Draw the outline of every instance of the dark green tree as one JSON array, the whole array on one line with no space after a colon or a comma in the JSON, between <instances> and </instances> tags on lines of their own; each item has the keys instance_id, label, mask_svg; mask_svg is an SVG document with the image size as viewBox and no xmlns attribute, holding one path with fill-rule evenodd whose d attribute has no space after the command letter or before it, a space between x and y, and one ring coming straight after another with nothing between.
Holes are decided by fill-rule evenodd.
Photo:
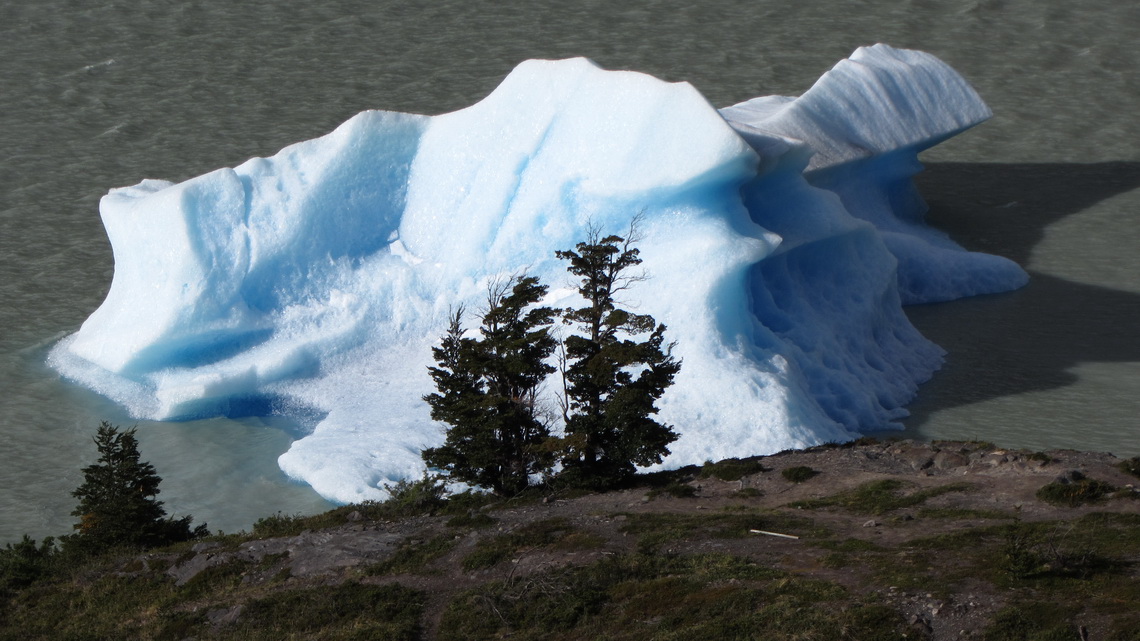
<instances>
[{"instance_id":1,"label":"dark green tree","mask_svg":"<svg viewBox=\"0 0 1140 641\"><path fill-rule=\"evenodd\" d=\"M564 310L563 321L578 331L564 340L562 408L565 422L564 473L573 484L605 488L622 482L634 474L637 467L660 462L677 436L670 427L657 422L652 416L657 412L656 403L681 367L671 354L672 344L664 344L665 326L657 323L650 315L636 314L619 308L614 297L645 277L628 271L641 263L638 250L632 246L636 239L636 219L625 238L614 235L602 237L598 229L590 229L586 241L576 244L576 250L555 252L558 258L569 261L568 271L581 279L578 290L587 304L581 308ZM633 338L647 333L649 337L639 342Z\"/></svg>"},{"instance_id":2,"label":"dark green tree","mask_svg":"<svg viewBox=\"0 0 1140 641\"><path fill-rule=\"evenodd\" d=\"M58 553L53 536L46 537L39 546L26 533L18 544L6 544L4 549L0 549L0 601L12 592L29 585L48 572Z\"/></svg>"},{"instance_id":3,"label":"dark green tree","mask_svg":"<svg viewBox=\"0 0 1140 641\"><path fill-rule=\"evenodd\" d=\"M71 494L80 501L71 515L79 518L74 534L63 537L64 551L86 554L119 547L149 548L200 537L208 533L205 524L191 529L191 516L179 519L167 518L163 503L155 498L159 493L160 478L150 463L141 461L134 428L123 431L105 421L99 425L94 439L100 456L96 464L83 468L84 482Z\"/></svg>"},{"instance_id":4,"label":"dark green tree","mask_svg":"<svg viewBox=\"0 0 1140 641\"><path fill-rule=\"evenodd\" d=\"M431 407L431 417L450 425L444 446L425 450L422 456L429 466L445 471L451 478L487 488L500 495L512 495L528 487L531 475L547 473L556 458L550 445L549 422L544 416L537 396L543 381L555 369L546 362L558 343L549 332L556 312L551 308L535 306L548 291L536 278L523 276L492 286L488 296L488 308L481 318L480 338L467 338L462 327L462 308L452 316L449 329L432 353L438 366L428 368L438 391L423 398Z\"/></svg>"}]
</instances>

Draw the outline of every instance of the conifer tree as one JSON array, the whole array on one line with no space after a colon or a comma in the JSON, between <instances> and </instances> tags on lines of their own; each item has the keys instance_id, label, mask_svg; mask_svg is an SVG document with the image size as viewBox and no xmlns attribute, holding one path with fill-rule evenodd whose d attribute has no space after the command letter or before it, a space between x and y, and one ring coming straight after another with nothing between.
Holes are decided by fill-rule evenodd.
<instances>
[{"instance_id":1,"label":"conifer tree","mask_svg":"<svg viewBox=\"0 0 1140 641\"><path fill-rule=\"evenodd\" d=\"M544 380L555 368L545 363L557 344L549 329L556 313L552 308L535 306L548 291L535 277L519 277L491 287L479 330L480 338L467 338L462 327L462 308L454 314L440 346L432 349L437 366L428 368L438 391L423 398L431 407L431 418L450 424L444 446L425 450L422 456L429 466L445 471L451 478L491 489L495 493L507 496L527 488L532 475L546 473L554 462L548 422L543 416L537 395Z\"/></svg>"},{"instance_id":2,"label":"conifer tree","mask_svg":"<svg viewBox=\"0 0 1140 641\"><path fill-rule=\"evenodd\" d=\"M563 409L566 433L563 466L572 483L600 487L618 484L634 474L636 467L660 462L677 435L651 416L657 412L656 403L681 367L671 355L671 346L664 343L665 326L657 323L650 315L637 314L618 308L614 297L644 277L628 271L642 262L633 244L636 240L636 218L625 238L614 235L602 237L599 229L590 230L586 241L576 244L576 250L556 251L557 257L571 262L568 271L581 279L578 291L588 304L581 308L564 310L563 320L579 332L564 339L564 386ZM631 339L646 333L649 337L640 342Z\"/></svg>"},{"instance_id":3,"label":"conifer tree","mask_svg":"<svg viewBox=\"0 0 1140 641\"><path fill-rule=\"evenodd\" d=\"M96 464L83 468L84 483L71 493L79 502L72 514L81 520L74 527L77 533L62 538L65 551L88 553L116 547L135 547L148 548L199 537L208 533L205 524L191 530L191 516L175 519L167 518L163 503L155 498L159 493L160 478L150 462L141 462L134 428L123 431L105 421L100 424L94 439L100 456Z\"/></svg>"}]
</instances>

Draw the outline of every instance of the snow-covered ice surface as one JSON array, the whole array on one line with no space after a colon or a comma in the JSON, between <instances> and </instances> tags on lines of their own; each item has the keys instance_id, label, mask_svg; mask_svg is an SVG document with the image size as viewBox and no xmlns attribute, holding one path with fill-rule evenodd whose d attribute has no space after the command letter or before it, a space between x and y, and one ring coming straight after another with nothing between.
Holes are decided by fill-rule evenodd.
<instances>
[{"instance_id":1,"label":"snow-covered ice surface","mask_svg":"<svg viewBox=\"0 0 1140 641\"><path fill-rule=\"evenodd\" d=\"M524 62L486 99L464 110L432 117L379 111L362 112L328 135L177 184L152 179L105 195L99 208L116 256L114 281L103 305L52 351L48 362L62 374L125 405L135 417L165 419L275 412L304 417L311 428L279 460L282 469L336 502L383 498L385 482L422 473L421 449L442 443L444 426L431 422L422 395L432 390L426 367L452 307L479 308L489 283L525 271L552 285L551 304L570 304L572 283L553 252L574 247L589 226L623 235L638 214L646 278L622 302L665 323L685 365L661 403L661 417L681 434L665 464L671 466L846 440L906 416L904 406L941 363L942 351L910 326L900 305L1015 289L1028 279L1019 267L1003 258L967 252L923 222L924 205L911 184L918 152L986 119L990 112L961 76L930 55L880 45L859 49L798 98L764 97L718 111L693 87L632 72L602 70L586 59Z\"/></svg>"}]
</instances>

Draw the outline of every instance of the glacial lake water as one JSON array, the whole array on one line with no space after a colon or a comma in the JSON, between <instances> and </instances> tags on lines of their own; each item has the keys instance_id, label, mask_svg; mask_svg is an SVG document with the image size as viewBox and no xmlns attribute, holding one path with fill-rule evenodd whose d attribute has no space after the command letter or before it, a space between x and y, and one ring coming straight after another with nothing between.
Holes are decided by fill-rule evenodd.
<instances>
[{"instance_id":1,"label":"glacial lake water","mask_svg":"<svg viewBox=\"0 0 1140 641\"><path fill-rule=\"evenodd\" d=\"M916 326L948 351L945 367L919 392L902 436L924 439L976 437L1012 447L1090 449L1140 455L1140 228L1140 120L1134 107L1140 96L1140 6L1135 3L1001 0L805 2L733 1L532 2L524 4L446 0L421 6L389 1L155 1L18 0L0 5L0 455L0 542L68 532L81 468L95 458L90 437L101 419L125 426L137 424L111 402L64 381L42 364L48 348L79 325L103 301L114 263L98 214L98 200L108 189L150 178L181 180L326 133L358 111L376 108L434 114L465 107L488 93L516 63L528 58L590 57L606 68L639 70L669 80L691 82L717 107L760 95L797 94L856 47L877 42L933 52L968 78L995 112L993 120L926 153L919 185L931 206L930 220L969 248L1010 256L1031 272L1031 284L1019 292L907 309ZM248 529L256 518L277 512L310 514L330 506L307 487L288 482L275 463L292 439L286 420L272 418L138 424L142 452L164 478L162 498L170 511L226 531Z\"/></svg>"}]
</instances>

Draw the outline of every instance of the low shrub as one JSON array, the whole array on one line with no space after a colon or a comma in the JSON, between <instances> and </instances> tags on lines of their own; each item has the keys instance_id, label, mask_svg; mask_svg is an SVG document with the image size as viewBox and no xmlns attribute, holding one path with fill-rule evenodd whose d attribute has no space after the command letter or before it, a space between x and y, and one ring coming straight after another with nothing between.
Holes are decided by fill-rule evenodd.
<instances>
[{"instance_id":1,"label":"low shrub","mask_svg":"<svg viewBox=\"0 0 1140 641\"><path fill-rule=\"evenodd\" d=\"M790 507L805 509L837 506L857 513L880 514L897 509L918 505L933 497L952 492L968 492L974 487L966 483L955 483L916 491L909 494L902 493L909 485L895 479L884 479L865 483L853 489L829 497L793 502Z\"/></svg>"},{"instance_id":2,"label":"low shrub","mask_svg":"<svg viewBox=\"0 0 1140 641\"><path fill-rule=\"evenodd\" d=\"M781 475L790 482L795 483L802 483L821 473L807 466L794 466L782 470Z\"/></svg>"},{"instance_id":3,"label":"low shrub","mask_svg":"<svg viewBox=\"0 0 1140 641\"><path fill-rule=\"evenodd\" d=\"M681 482L674 482L659 488L656 488L650 491L647 496L651 499L666 495L676 498L695 498L698 494L697 488L689 484Z\"/></svg>"},{"instance_id":4,"label":"low shrub","mask_svg":"<svg viewBox=\"0 0 1140 641\"><path fill-rule=\"evenodd\" d=\"M736 458L730 458L717 462L706 462L702 467L700 473L701 478L713 477L723 481L738 481L745 476L764 472L768 470L761 463L759 458L740 459Z\"/></svg>"},{"instance_id":5,"label":"low shrub","mask_svg":"<svg viewBox=\"0 0 1140 641\"><path fill-rule=\"evenodd\" d=\"M1036 494L1037 498L1053 505L1068 507L1077 507L1087 503L1096 503L1101 501L1116 489L1109 484L1098 480L1081 477L1074 480L1065 479L1052 482L1040 488Z\"/></svg>"},{"instance_id":6,"label":"low shrub","mask_svg":"<svg viewBox=\"0 0 1140 641\"><path fill-rule=\"evenodd\" d=\"M1140 456L1136 456L1121 462L1118 467L1122 471L1133 476L1140 478Z\"/></svg>"}]
</instances>

